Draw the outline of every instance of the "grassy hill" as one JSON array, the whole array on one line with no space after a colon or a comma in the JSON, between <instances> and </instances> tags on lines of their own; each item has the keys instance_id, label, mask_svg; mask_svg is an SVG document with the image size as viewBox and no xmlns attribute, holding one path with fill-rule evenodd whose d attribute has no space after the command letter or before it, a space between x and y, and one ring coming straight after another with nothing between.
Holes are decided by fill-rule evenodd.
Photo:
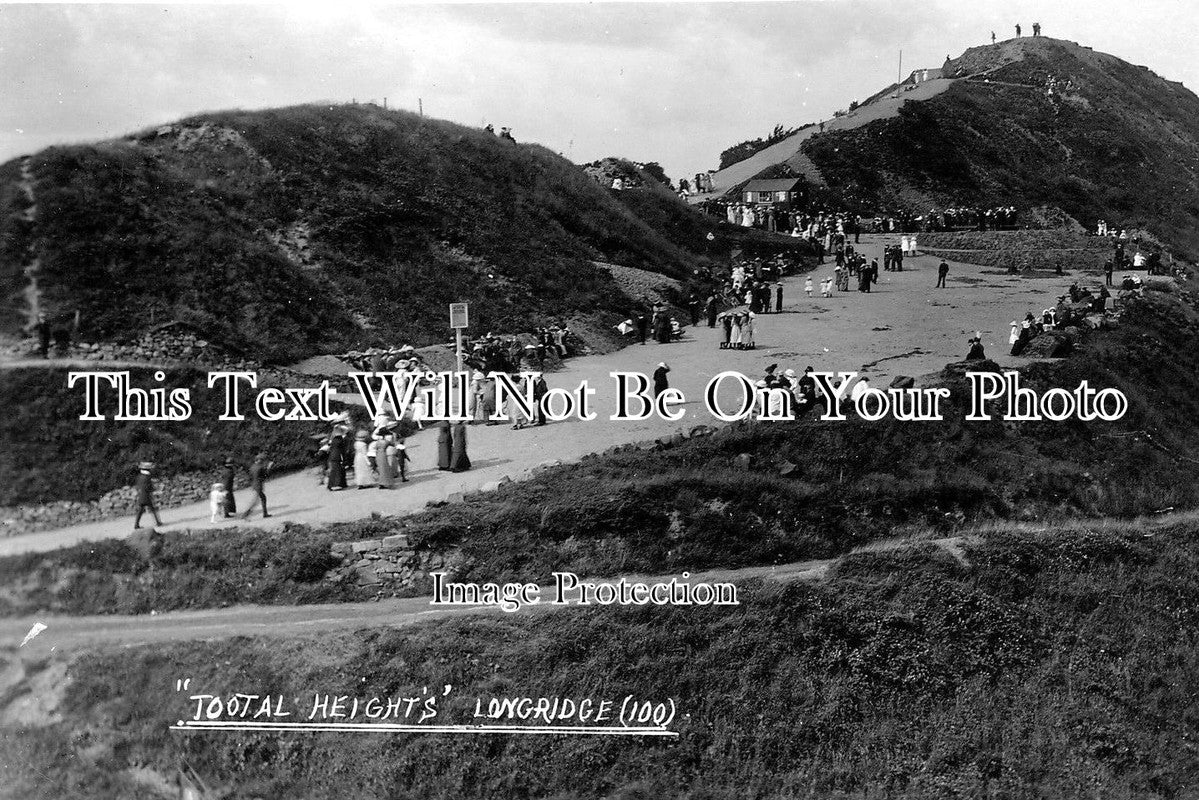
<instances>
[{"instance_id":1,"label":"grassy hill","mask_svg":"<svg viewBox=\"0 0 1199 800\"><path fill-rule=\"evenodd\" d=\"M13 332L23 321L16 296L27 244L41 261L39 281L50 310L80 311L84 338L129 338L150 324L177 318L197 324L212 337L275 361L376 343L428 343L448 337L446 304L470 300L477 330L523 331L536 324L573 317L608 323L627 315L629 301L592 261L605 261L683 277L701 261L695 248L715 225L667 194L640 202L618 199L566 160L539 145L511 143L479 130L368 105L309 106L262 111L209 113L118 141L45 150L29 158L36 214L32 225L20 219L29 204L17 188L18 161L0 166L0 282L9 293L1 328ZM654 212L649 222L638 214L642 205Z\"/></svg>"},{"instance_id":2,"label":"grassy hill","mask_svg":"<svg viewBox=\"0 0 1199 800\"><path fill-rule=\"evenodd\" d=\"M178 368L165 371L163 382L153 381L151 368L130 369L132 386L188 389L194 410L187 420L155 422L80 421L86 410L82 388L67 388L67 368L6 369L0 382L0 403L9 411L0 422L0 440L6 443L0 455L0 506L66 501L84 502L98 499L107 492L133 483L138 461L153 460L159 478L195 471L209 471L215 478L226 456L247 465L258 452L267 451L279 470L295 469L311 464L312 435L326 431L328 426L315 423L267 422L252 414L243 421L212 423L223 411L223 400L207 388L207 372L198 369ZM110 390L103 389L103 414L114 414Z\"/></svg>"},{"instance_id":3,"label":"grassy hill","mask_svg":"<svg viewBox=\"0 0 1199 800\"><path fill-rule=\"evenodd\" d=\"M812 137L802 145L840 202L863 209L907 207L918 211L955 204L986 207L1013 204L1022 209L1043 205L1057 206L1091 229L1099 218L1122 228L1145 228L1189 257L1199 256L1199 97L1178 83L1167 81L1147 69L1066 41L1041 37L1020 39L971 49L946 66L946 75L974 76L925 101L905 104L896 118L878 120L855 130L826 132Z\"/></svg>"}]
</instances>

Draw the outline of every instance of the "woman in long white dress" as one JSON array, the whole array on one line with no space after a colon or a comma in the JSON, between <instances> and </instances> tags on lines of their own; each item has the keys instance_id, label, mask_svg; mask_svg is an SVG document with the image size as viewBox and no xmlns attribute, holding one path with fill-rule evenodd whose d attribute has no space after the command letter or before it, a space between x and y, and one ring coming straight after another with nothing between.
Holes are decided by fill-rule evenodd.
<instances>
[{"instance_id":1,"label":"woman in long white dress","mask_svg":"<svg viewBox=\"0 0 1199 800\"><path fill-rule=\"evenodd\" d=\"M358 489L364 489L375 485L369 461L368 450L368 433L364 430L358 430L354 446L354 480Z\"/></svg>"}]
</instances>

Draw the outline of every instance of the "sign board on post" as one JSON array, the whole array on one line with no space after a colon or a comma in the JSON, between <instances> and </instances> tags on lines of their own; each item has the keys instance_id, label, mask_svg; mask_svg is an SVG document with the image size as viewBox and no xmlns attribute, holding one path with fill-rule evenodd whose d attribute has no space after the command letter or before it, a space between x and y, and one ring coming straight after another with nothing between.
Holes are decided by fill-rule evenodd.
<instances>
[{"instance_id":1,"label":"sign board on post","mask_svg":"<svg viewBox=\"0 0 1199 800\"><path fill-rule=\"evenodd\" d=\"M451 303L449 307L450 313L450 327L455 330L456 350L456 366L459 373L464 372L463 330L468 327L468 303Z\"/></svg>"}]
</instances>

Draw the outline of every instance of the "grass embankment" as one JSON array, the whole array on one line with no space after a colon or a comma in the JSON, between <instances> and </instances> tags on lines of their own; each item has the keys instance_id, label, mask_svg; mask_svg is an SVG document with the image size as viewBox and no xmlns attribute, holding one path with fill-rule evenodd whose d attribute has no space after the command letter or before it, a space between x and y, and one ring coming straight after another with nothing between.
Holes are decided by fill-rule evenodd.
<instances>
[{"instance_id":1,"label":"grass embankment","mask_svg":"<svg viewBox=\"0 0 1199 800\"><path fill-rule=\"evenodd\" d=\"M252 411L253 390L241 393L246 422L218 422L225 401L222 392L207 388L207 372L189 368L166 368L164 381L154 381L154 369L130 368L130 386L143 389L188 388L193 410L188 420L165 422L115 422L115 392L104 384L100 392L107 421L82 421L78 418L86 412L83 384L68 389L66 368L5 369L0 385L0 407L6 409L0 427L0 506L65 500L92 501L109 491L134 483L139 460L153 461L160 476L211 469L216 480L225 457L233 457L244 469L259 451L267 452L279 471L308 465L313 442L309 435L326 430L328 426L297 422L264 423Z\"/></svg>"},{"instance_id":2,"label":"grass embankment","mask_svg":"<svg viewBox=\"0 0 1199 800\"><path fill-rule=\"evenodd\" d=\"M72 664L58 724L10 730L0 743L8 787L21 797L140 797L137 781L186 765L234 798L564 798L987 797L1184 797L1199 779L1195 738L1199 715L1199 540L1190 528L1145 536L1061 530L1045 537L1008 533L967 548L968 567L932 548L852 557L821 584L743 586L740 608L571 609L534 617L490 617L285 642L247 639L138 648L82 656ZM310 709L312 693L408 696L450 683L455 691L436 722L469 722L475 696L674 698L678 740L637 740L588 737L464 736L164 732L167 725L190 713L189 692L277 694ZM174 691L181 677L191 677L190 692Z\"/></svg>"},{"instance_id":3,"label":"grass embankment","mask_svg":"<svg viewBox=\"0 0 1199 800\"><path fill-rule=\"evenodd\" d=\"M447 338L446 304L469 300L475 329L517 332L574 315L610 325L627 315L627 300L594 261L612 262L683 277L709 252L693 248L718 225L667 194L652 201L653 227L637 215L638 202L623 203L565 159L539 145L511 143L477 129L362 104L203 114L180 122L167 135L98 145L50 148L31 157L38 208L33 243L41 260L40 283L51 311L80 311L84 339L132 338L152 323L177 318L194 324L217 341L237 346L256 358L281 361L372 344L427 344ZM2 241L25 237L16 198L0 214ZM0 170L11 186L17 173L13 161ZM0 203L13 192L0 189Z\"/></svg>"},{"instance_id":4,"label":"grass embankment","mask_svg":"<svg viewBox=\"0 0 1199 800\"><path fill-rule=\"evenodd\" d=\"M992 520L1130 516L1199 505L1193 458L1199 447L1199 315L1189 297L1151 292L1126 312L1120 329L1088 336L1078 354L1059 363L1033 365L1024 372L1023 384L1043 390L1052 386L1120 387L1129 398L1129 412L1119 423L966 421L968 390L960 379L947 379L952 392L940 423L851 422L742 423L670 449L650 453L633 446L551 470L533 479L404 519L363 520L330 528L288 527L286 545L317 556L332 541L375 538L403 530L419 549L461 549L463 579L541 581L560 568L592 575L678 572L706 567L736 567L832 557L875 539L907 532L944 532ZM121 569L92 569L84 565L86 549L0 560L0 572L11 587L7 613L42 609L100 613L141 611L241 602L294 602L359 598L359 590L320 582L317 568L271 586L262 580L263 566L281 558L275 538L198 532L166 538L158 564L148 564L128 549L114 556ZM736 466L742 453L751 455L749 470Z\"/></svg>"},{"instance_id":5,"label":"grass embankment","mask_svg":"<svg viewBox=\"0 0 1199 800\"><path fill-rule=\"evenodd\" d=\"M1112 240L1061 230L1019 230L998 232L971 232L967 231L924 233L918 235L919 250L923 253L1005 270L1035 270L1043 274L1052 274L1057 264L1070 271L1100 272L1106 260L1113 256ZM1137 249L1130 243L1125 243L1130 256Z\"/></svg>"}]
</instances>

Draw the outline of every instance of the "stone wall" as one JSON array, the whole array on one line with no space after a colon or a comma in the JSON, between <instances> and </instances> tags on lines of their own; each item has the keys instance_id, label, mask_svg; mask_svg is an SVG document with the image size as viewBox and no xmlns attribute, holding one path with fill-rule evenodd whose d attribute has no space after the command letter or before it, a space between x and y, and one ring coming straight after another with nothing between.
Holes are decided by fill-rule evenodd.
<instances>
[{"instance_id":1,"label":"stone wall","mask_svg":"<svg viewBox=\"0 0 1199 800\"><path fill-rule=\"evenodd\" d=\"M430 572L441 571L454 574L464 563L462 554L456 550L445 553L418 551L412 546L408 536L404 534L397 534L379 539L334 543L331 548L332 555L341 560L341 565L327 572L326 579L334 582L351 581L361 588L374 591L379 595L394 595L403 590L428 591L431 585Z\"/></svg>"},{"instance_id":2,"label":"stone wall","mask_svg":"<svg viewBox=\"0 0 1199 800\"><path fill-rule=\"evenodd\" d=\"M110 491L95 501L60 501L46 504L0 507L0 537L28 533L124 516L132 516L135 511L136 490L132 485ZM210 470L164 477L157 474L154 478L154 499L159 511L206 500L216 479L214 471ZM248 485L243 478L234 484L236 489L241 489ZM153 524L153 515L143 515L143 523Z\"/></svg>"}]
</instances>

